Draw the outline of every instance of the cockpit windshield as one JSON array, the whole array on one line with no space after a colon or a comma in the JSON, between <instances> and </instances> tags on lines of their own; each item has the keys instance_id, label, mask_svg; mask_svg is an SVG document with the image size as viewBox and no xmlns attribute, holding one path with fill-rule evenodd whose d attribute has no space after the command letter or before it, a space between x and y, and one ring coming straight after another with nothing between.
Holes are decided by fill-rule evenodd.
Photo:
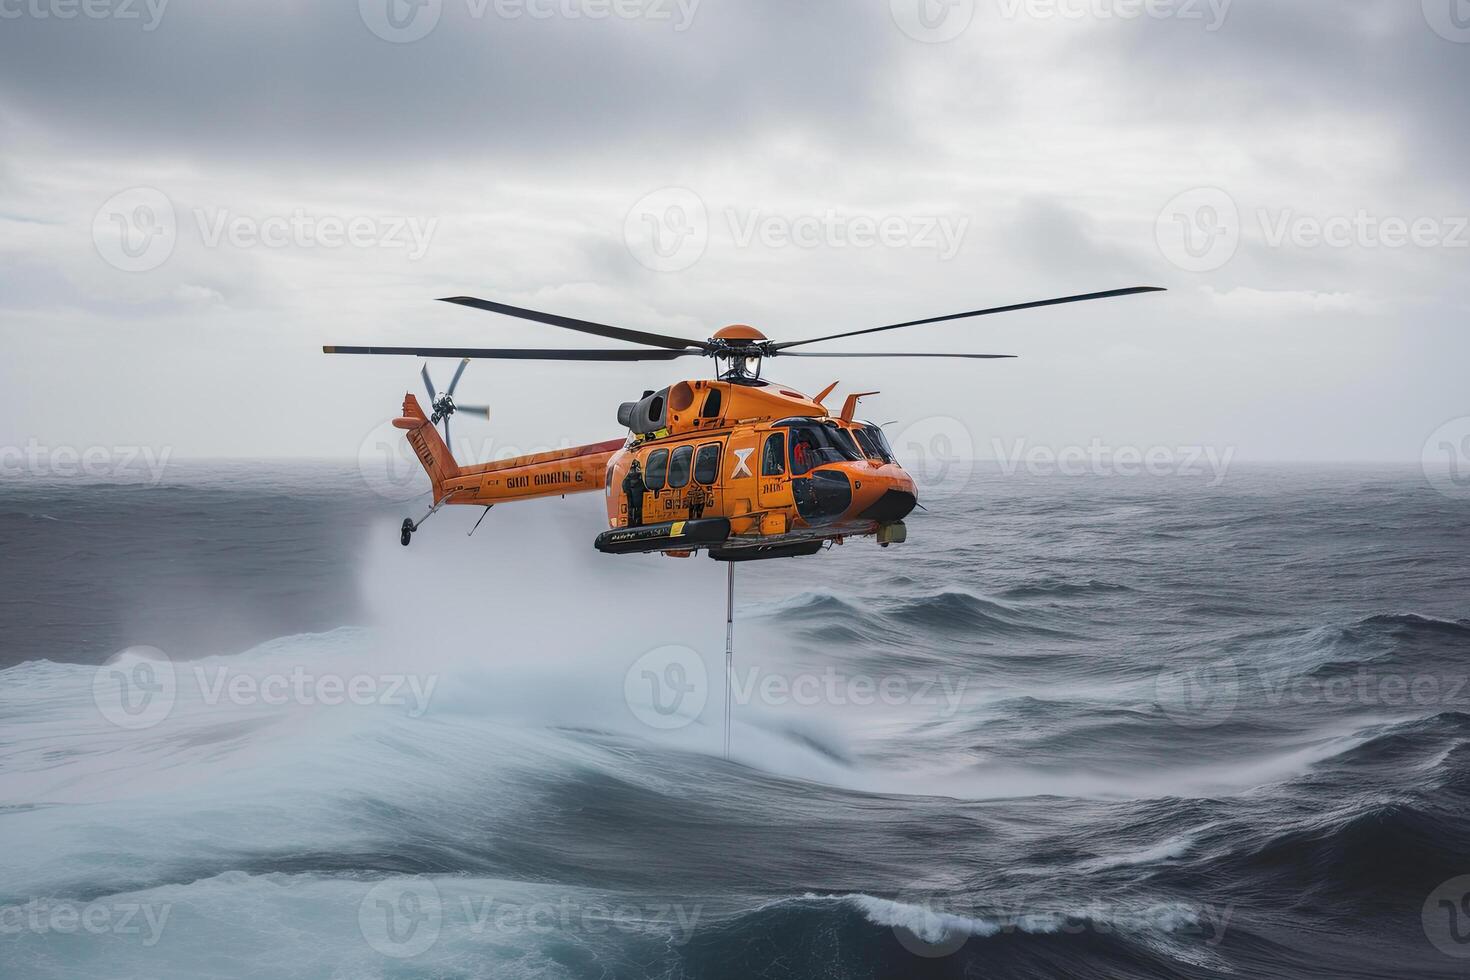
<instances>
[{"instance_id":1,"label":"cockpit windshield","mask_svg":"<svg viewBox=\"0 0 1470 980\"><path fill-rule=\"evenodd\" d=\"M895 463L896 459L892 449L880 427L872 423L861 423L861 427L854 432L868 458L879 459L886 463Z\"/></svg>"},{"instance_id":2,"label":"cockpit windshield","mask_svg":"<svg viewBox=\"0 0 1470 980\"><path fill-rule=\"evenodd\" d=\"M803 474L820 465L828 463L861 460L865 455L848 433L831 420L795 418L784 420L776 425L790 428L790 450L791 472L795 475Z\"/></svg>"}]
</instances>

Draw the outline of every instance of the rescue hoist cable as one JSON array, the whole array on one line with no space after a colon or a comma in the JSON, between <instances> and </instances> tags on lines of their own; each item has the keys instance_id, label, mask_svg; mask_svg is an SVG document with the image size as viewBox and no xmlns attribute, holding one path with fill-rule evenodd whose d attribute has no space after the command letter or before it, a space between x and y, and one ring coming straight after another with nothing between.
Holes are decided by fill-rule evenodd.
<instances>
[{"instance_id":1,"label":"rescue hoist cable","mask_svg":"<svg viewBox=\"0 0 1470 980\"><path fill-rule=\"evenodd\" d=\"M726 673L725 681L724 736L724 757L727 762L730 757L731 723L731 693L733 685L733 613L735 593L734 588L734 561L727 561L727 604L725 658Z\"/></svg>"}]
</instances>

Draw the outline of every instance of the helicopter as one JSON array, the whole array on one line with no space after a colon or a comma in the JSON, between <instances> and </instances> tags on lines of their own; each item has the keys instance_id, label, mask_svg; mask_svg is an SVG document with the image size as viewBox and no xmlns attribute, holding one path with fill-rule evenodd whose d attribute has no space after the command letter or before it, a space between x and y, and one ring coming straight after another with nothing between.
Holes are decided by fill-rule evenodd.
<instances>
[{"instance_id":1,"label":"helicopter","mask_svg":"<svg viewBox=\"0 0 1470 980\"><path fill-rule=\"evenodd\" d=\"M1015 355L905 352L889 353L809 351L795 348L898 329L1031 309L1163 291L1160 287L1132 287L971 311L793 341L774 342L749 324L720 327L705 341L591 322L461 295L441 301L640 346L602 350L325 346L324 353L460 359L453 378L443 393L437 392L425 364L421 371L431 406L428 413L410 392L394 425L402 430L432 483L432 506L420 520L404 518L399 539L406 547L421 524L445 505L493 506L516 501L603 491L609 527L594 539L595 548L609 554L654 553L686 558L702 551L718 561L734 562L814 555L830 543L872 536L883 548L907 540L906 518L919 503L914 479L902 468L880 425L856 417L860 400L877 392L850 393L836 413L825 404L838 382L811 396L762 377L764 361L788 357L1009 359ZM620 405L616 418L628 435L608 441L481 464L459 465L448 448L449 419L459 411L488 418L488 407L456 404L453 392L473 359L622 362L663 361L699 356L716 362L714 379L683 380Z\"/></svg>"}]
</instances>

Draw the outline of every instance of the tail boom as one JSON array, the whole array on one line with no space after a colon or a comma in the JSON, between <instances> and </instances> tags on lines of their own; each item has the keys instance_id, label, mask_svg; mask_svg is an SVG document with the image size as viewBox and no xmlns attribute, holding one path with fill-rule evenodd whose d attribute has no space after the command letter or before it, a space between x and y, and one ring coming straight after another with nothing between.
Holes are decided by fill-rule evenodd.
<instances>
[{"instance_id":1,"label":"tail boom","mask_svg":"<svg viewBox=\"0 0 1470 980\"><path fill-rule=\"evenodd\" d=\"M626 439L620 439L463 467L455 463L449 449L412 394L405 397L403 416L395 420L394 425L403 429L431 480L435 503L485 505L603 490L605 486L607 468L612 456L625 447Z\"/></svg>"}]
</instances>

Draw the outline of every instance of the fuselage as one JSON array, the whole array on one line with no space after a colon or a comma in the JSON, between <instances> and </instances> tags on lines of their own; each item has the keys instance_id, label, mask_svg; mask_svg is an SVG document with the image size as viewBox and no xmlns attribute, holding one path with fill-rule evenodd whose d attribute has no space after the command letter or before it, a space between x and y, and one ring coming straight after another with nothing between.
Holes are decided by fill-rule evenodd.
<instances>
[{"instance_id":1,"label":"fuselage","mask_svg":"<svg viewBox=\"0 0 1470 980\"><path fill-rule=\"evenodd\" d=\"M882 544L903 540L901 521L917 505L914 481L899 465L879 426L854 419L858 396L851 396L835 418L820 401L778 383L746 379L684 381L623 406L618 417L631 433L623 439L486 464L458 467L443 478L441 498L451 504L488 504L603 490L610 531L672 527L670 538L654 537L638 548L680 554L701 548L702 542L684 548L678 537L688 522L729 521L714 553L799 552L827 541L876 534ZM426 438L431 428L414 441L429 468L434 444ZM638 477L628 480L636 461Z\"/></svg>"}]
</instances>

